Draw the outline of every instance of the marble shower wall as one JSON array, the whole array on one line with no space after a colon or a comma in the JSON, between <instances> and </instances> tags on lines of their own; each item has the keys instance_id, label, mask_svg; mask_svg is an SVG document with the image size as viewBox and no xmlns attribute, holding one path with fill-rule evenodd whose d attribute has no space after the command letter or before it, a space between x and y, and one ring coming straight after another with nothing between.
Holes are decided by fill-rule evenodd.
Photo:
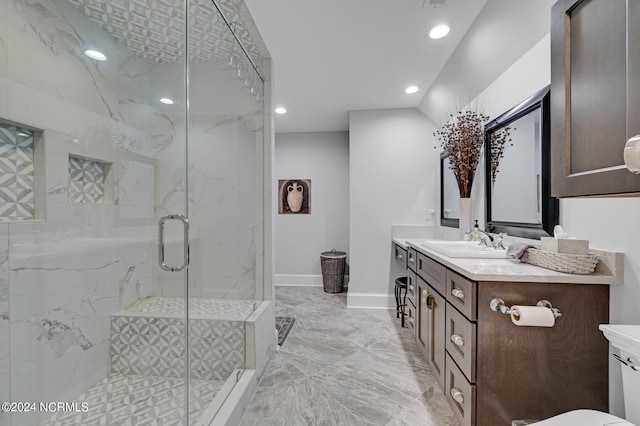
<instances>
[{"instance_id":1,"label":"marble shower wall","mask_svg":"<svg viewBox=\"0 0 640 426\"><path fill-rule=\"evenodd\" d=\"M9 318L9 291L8 268L8 224L0 224L0 401L10 401L10 373ZM0 411L0 426L9 426L9 415Z\"/></svg>"},{"instance_id":2,"label":"marble shower wall","mask_svg":"<svg viewBox=\"0 0 640 426\"><path fill-rule=\"evenodd\" d=\"M109 366L109 316L122 308L152 294L152 268L155 233L155 206L158 188L154 186L158 170L158 145L174 141L170 115L157 104L151 73L154 67L127 51L66 1L0 0L0 118L43 131L43 153L35 162L34 175L43 176L42 220L0 223L0 399L18 401L70 401L107 375ZM74 203L69 190L69 155L107 164L103 197L88 203ZM110 59L103 63L94 62L81 54L88 46L99 46ZM13 425L38 424L39 416L22 415L11 420ZM0 426L10 425L8 415L0 415Z\"/></svg>"}]
</instances>

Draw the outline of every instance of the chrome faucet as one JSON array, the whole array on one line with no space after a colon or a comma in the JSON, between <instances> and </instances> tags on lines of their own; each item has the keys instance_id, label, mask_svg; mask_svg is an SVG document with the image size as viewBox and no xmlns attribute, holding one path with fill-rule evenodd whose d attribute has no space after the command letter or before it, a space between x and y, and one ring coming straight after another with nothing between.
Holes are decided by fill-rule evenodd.
<instances>
[{"instance_id":1,"label":"chrome faucet","mask_svg":"<svg viewBox=\"0 0 640 426\"><path fill-rule=\"evenodd\" d=\"M502 243L504 238L504 233L497 234L493 234L483 231L478 230L477 232L480 234L481 240L479 245L488 247L496 249L505 249Z\"/></svg>"},{"instance_id":2,"label":"chrome faucet","mask_svg":"<svg viewBox=\"0 0 640 426\"><path fill-rule=\"evenodd\" d=\"M481 239L479 245L482 246L490 247L494 247L493 242L494 241L492 236L488 233L484 231L477 230L476 232L478 232L480 236Z\"/></svg>"}]
</instances>

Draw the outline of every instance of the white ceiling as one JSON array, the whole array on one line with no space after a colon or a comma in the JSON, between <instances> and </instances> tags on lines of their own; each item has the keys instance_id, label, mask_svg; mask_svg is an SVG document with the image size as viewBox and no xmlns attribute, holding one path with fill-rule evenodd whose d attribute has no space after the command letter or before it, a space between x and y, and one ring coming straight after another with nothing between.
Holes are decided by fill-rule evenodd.
<instances>
[{"instance_id":1,"label":"white ceiling","mask_svg":"<svg viewBox=\"0 0 640 426\"><path fill-rule=\"evenodd\" d=\"M352 110L416 107L487 0L446 0L442 5L440 0L328 0L321 1L303 0L245 0L274 62L275 106L285 106L288 114L276 115L275 128L277 133L294 132L339 131L348 130L348 112ZM442 40L431 40L426 35L429 29L439 23L448 23L452 32ZM422 90L413 95L404 94L404 87L415 84Z\"/></svg>"}]
</instances>

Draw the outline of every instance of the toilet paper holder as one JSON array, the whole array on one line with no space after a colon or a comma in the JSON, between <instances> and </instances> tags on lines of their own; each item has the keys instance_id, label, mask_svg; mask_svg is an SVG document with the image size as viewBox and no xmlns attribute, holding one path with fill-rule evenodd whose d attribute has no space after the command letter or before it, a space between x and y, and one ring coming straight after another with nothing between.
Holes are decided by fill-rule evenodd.
<instances>
[{"instance_id":1,"label":"toilet paper holder","mask_svg":"<svg viewBox=\"0 0 640 426\"><path fill-rule=\"evenodd\" d=\"M499 298L493 298L490 303L490 309L495 312L497 312L508 315L518 316L518 312L516 310L512 309L506 305L503 299ZM553 314L556 319L561 316L561 314L558 308L554 308L551 303L547 300L543 299L538 302L535 306L541 307L545 307L551 310Z\"/></svg>"}]
</instances>

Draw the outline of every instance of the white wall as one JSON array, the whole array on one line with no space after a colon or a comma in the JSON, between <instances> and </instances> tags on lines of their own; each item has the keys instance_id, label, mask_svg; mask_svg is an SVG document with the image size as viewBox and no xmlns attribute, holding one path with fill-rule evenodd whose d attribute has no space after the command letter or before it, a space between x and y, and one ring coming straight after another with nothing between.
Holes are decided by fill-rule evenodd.
<instances>
[{"instance_id":1,"label":"white wall","mask_svg":"<svg viewBox=\"0 0 640 426\"><path fill-rule=\"evenodd\" d=\"M437 125L446 120L449 111L477 96L506 69L550 31L550 9L556 0L488 0L460 43L425 94L418 108Z\"/></svg>"},{"instance_id":2,"label":"white wall","mask_svg":"<svg viewBox=\"0 0 640 426\"><path fill-rule=\"evenodd\" d=\"M390 274L391 250L391 225L435 225L431 210L435 210L439 171L439 150L434 148L434 125L417 109L400 109L356 111L350 112L350 225L349 229L351 270L348 299L348 307L370 307L389 308L395 306Z\"/></svg>"},{"instance_id":3,"label":"white wall","mask_svg":"<svg viewBox=\"0 0 640 426\"><path fill-rule=\"evenodd\" d=\"M349 134L345 132L320 132L316 133L289 133L276 135L275 150L275 162L273 179L274 197L277 197L278 179L311 179L311 214L277 214L277 202L275 207L275 285L322 285L320 262L320 252L334 249L347 252L347 263L349 259Z\"/></svg>"}]
</instances>

